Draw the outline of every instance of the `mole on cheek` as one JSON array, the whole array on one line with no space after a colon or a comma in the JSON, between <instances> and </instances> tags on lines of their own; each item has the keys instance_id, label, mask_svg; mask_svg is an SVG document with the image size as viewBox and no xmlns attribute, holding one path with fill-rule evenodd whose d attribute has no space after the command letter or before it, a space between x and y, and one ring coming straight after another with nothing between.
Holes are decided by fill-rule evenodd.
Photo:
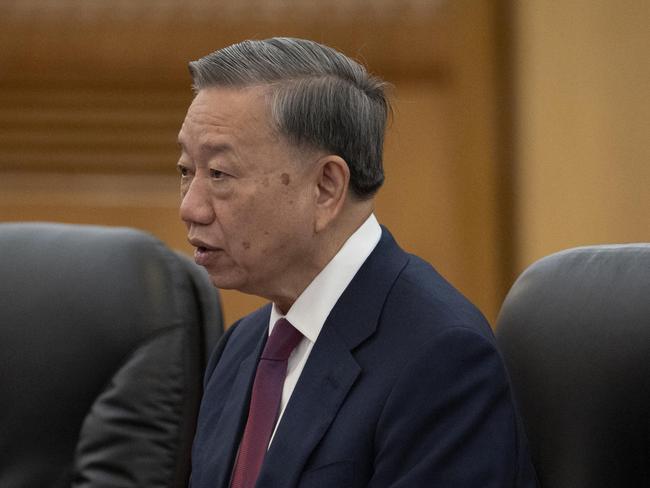
<instances>
[{"instance_id":1,"label":"mole on cheek","mask_svg":"<svg viewBox=\"0 0 650 488\"><path fill-rule=\"evenodd\" d=\"M289 174L285 173L282 173L281 176L281 181L283 185L288 185L290 182L290 178Z\"/></svg>"},{"instance_id":2,"label":"mole on cheek","mask_svg":"<svg viewBox=\"0 0 650 488\"><path fill-rule=\"evenodd\" d=\"M248 250L251 246L250 242L246 241L243 241L242 244L243 248L247 250L247 248Z\"/></svg>"}]
</instances>

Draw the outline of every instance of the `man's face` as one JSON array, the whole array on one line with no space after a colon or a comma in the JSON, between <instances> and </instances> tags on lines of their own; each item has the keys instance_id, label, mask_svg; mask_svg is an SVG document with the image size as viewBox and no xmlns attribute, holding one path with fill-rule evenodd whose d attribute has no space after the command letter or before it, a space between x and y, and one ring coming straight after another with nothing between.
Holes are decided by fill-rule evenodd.
<instances>
[{"instance_id":1,"label":"man's face","mask_svg":"<svg viewBox=\"0 0 650 488\"><path fill-rule=\"evenodd\" d=\"M188 229L188 239L196 247L195 260L206 268L215 287L232 288L274 300L282 295L291 284L296 269L308 265L313 252L315 184L311 161L302 161L299 152L271 129L263 88L258 87L238 89L214 87L200 90L189 108L179 135L179 141L182 153L178 164L181 175L181 201L180 214Z\"/></svg>"}]
</instances>

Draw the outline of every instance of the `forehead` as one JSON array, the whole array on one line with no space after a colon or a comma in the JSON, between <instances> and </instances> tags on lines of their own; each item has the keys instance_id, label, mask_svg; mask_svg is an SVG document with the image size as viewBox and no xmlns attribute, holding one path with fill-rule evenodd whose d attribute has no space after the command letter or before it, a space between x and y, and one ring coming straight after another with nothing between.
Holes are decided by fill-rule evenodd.
<instances>
[{"instance_id":1,"label":"forehead","mask_svg":"<svg viewBox=\"0 0 650 488\"><path fill-rule=\"evenodd\" d=\"M260 138L276 137L271 125L267 100L267 90L262 87L233 88L225 87L210 87L202 89L197 93L188 110L179 134L179 143L184 147L191 145L210 145L217 142L213 140L225 137L240 138L252 142Z\"/></svg>"}]
</instances>

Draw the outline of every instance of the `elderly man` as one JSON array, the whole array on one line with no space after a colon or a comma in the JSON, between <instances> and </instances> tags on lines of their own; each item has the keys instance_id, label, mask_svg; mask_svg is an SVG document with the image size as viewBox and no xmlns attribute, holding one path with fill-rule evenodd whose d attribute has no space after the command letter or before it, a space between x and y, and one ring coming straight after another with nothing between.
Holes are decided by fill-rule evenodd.
<instances>
[{"instance_id":1,"label":"elderly man","mask_svg":"<svg viewBox=\"0 0 650 488\"><path fill-rule=\"evenodd\" d=\"M278 38L234 44L189 64L196 93L179 134L182 201L180 211L198 263L206 268L215 286L266 297L271 303L233 324L215 350L208 365L193 452L191 487L195 488L388 487L533 487L535 482L504 367L488 325L479 312L424 261L401 250L387 230L379 225L373 213L373 197L383 182L382 145L389 106L382 81L369 75L362 66L330 48L305 39Z\"/></svg>"}]
</instances>

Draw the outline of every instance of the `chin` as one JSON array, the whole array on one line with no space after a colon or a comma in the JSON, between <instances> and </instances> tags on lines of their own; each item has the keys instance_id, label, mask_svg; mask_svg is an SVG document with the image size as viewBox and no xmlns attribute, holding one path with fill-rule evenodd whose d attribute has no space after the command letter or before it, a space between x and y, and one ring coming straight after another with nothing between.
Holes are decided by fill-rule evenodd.
<instances>
[{"instance_id":1,"label":"chin","mask_svg":"<svg viewBox=\"0 0 650 488\"><path fill-rule=\"evenodd\" d=\"M239 277L229 276L225 274L215 274L209 273L210 280L215 287L220 289L233 290L241 290L244 285L245 281Z\"/></svg>"},{"instance_id":2,"label":"chin","mask_svg":"<svg viewBox=\"0 0 650 488\"><path fill-rule=\"evenodd\" d=\"M265 292L266 290L252 283L248 276L244 276L240 273L215 273L209 272L209 277L214 287L223 290L235 290L245 294L265 298L265 299L272 300L269 295Z\"/></svg>"}]
</instances>

